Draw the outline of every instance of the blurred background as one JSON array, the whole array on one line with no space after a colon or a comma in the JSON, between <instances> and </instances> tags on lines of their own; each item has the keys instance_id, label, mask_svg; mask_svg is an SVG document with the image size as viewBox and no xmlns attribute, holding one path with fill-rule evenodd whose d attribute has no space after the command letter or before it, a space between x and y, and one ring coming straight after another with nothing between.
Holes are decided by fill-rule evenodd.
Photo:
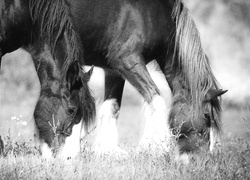
<instances>
[{"instance_id":1,"label":"blurred background","mask_svg":"<svg viewBox=\"0 0 250 180\"><path fill-rule=\"evenodd\" d=\"M236 137L250 138L250 0L184 0L195 22L200 33L203 47L206 53L211 60L211 65L217 79L223 89L229 90L223 97L223 127L225 136ZM2 62L2 68L0 71L0 134L2 137L8 135L14 140L28 140L33 139L34 125L32 114L39 94L40 85L31 59L29 54L23 50L20 49L12 53L5 55ZM120 116L118 123L119 133L121 141L131 143L132 138L136 142L140 133L141 121L143 117L142 109L141 105L143 101L138 93L127 83L126 83ZM101 82L99 77L104 75L100 69L95 68L95 73L91 80L91 86L96 97L103 96L103 79ZM171 95L168 88L160 87L166 101L168 107L170 107L171 101Z\"/></svg>"}]
</instances>

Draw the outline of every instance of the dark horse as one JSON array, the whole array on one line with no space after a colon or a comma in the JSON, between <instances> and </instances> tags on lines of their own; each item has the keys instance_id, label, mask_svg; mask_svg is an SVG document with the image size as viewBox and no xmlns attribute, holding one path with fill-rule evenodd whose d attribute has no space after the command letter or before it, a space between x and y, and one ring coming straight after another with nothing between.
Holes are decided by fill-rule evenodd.
<instances>
[{"instance_id":1,"label":"dark horse","mask_svg":"<svg viewBox=\"0 0 250 180\"><path fill-rule=\"evenodd\" d=\"M184 4L179 0L77 0L73 1L61 0L39 1L31 0L29 1L14 1L24 6L20 18L20 24L16 25L19 29L15 32L8 38L17 40L21 39L19 44L14 41L17 47L31 44L32 48L28 48L32 55L42 86L44 83L44 95L42 92L34 114L38 129L47 123L46 114L50 121L60 119L66 119L63 111L69 106L70 97L60 94L66 90L72 97L76 94L71 90L76 88L77 96L81 103L79 108L94 109L86 87L86 81L82 77L78 65L91 64L106 68L105 85L105 101L101 108L97 128L99 132L94 145L94 149L101 152L112 151L118 151L116 121L118 117L125 78L141 93L145 100L147 116L144 131L138 149L151 147L152 149L162 147L166 150L171 135L170 127L178 137L179 153L183 155L198 150L201 145L210 142L210 151L214 147L215 135L221 131L220 116L220 102L219 98L225 91L220 90L210 68L209 61L202 48L197 29ZM157 61L168 82L173 94L173 101L170 115L167 114L165 104L160 92L150 76L145 65L153 59ZM52 132L47 135L48 128L40 128L40 137L50 137L54 139ZM7 44L2 43L3 39L1 34L1 45L2 53L11 52L4 50L14 42L9 40ZM62 118L51 118L54 114L64 114ZM84 64L82 60L81 46L84 51ZM61 62L67 65L66 71L62 71L63 67ZM83 116L84 122L89 122L87 117ZM82 86L71 85L77 82ZM51 112L53 106L59 107ZM45 141L51 147L51 141ZM52 67L58 70L53 72ZM81 83L79 83L79 74L80 74ZM38 35L32 32L39 32ZM52 83L48 84L47 79ZM74 63L78 59L78 63Z\"/></svg>"},{"instance_id":2,"label":"dark horse","mask_svg":"<svg viewBox=\"0 0 250 180\"><path fill-rule=\"evenodd\" d=\"M69 147L79 149L79 143L74 146L66 142L71 140L66 138L72 134L72 129L77 128L79 129L83 127L88 128L95 116L95 104L87 85L92 70L85 73L82 68L82 48L74 29L70 19L69 10L68 6L64 0L6 0L0 0L0 61L2 56L19 48L22 47L30 53L33 59L41 85L41 89L39 98L35 108L34 114L35 124L38 131L38 135L42 145L42 154L47 157L52 155L51 148L55 152L59 152L63 157L73 153L68 151ZM76 124L81 127L74 126Z\"/></svg>"},{"instance_id":3,"label":"dark horse","mask_svg":"<svg viewBox=\"0 0 250 180\"><path fill-rule=\"evenodd\" d=\"M103 103L99 117L99 134L94 145L94 150L107 151L118 150L116 125L123 89L125 78L138 90L145 99L147 115L144 131L139 144L139 149L150 146L151 149L160 147L167 148L170 135L170 128L173 129L173 133L178 136L177 140L179 147L180 155L185 155L199 149L202 145L210 143L210 150L212 150L216 139L221 130L220 114L221 110L219 96L226 92L219 89L215 78L210 67L209 60L202 48L198 31L184 4L181 0L77 0L73 1L68 1L72 17L76 30L80 37L84 51L84 59L85 63L111 69L113 71L106 71L105 84L105 102ZM169 115L167 114L165 104L158 88L153 81L148 72L145 65L153 59L156 59L171 89L173 95L173 99L171 111ZM169 117L169 123L166 121Z\"/></svg>"}]
</instances>

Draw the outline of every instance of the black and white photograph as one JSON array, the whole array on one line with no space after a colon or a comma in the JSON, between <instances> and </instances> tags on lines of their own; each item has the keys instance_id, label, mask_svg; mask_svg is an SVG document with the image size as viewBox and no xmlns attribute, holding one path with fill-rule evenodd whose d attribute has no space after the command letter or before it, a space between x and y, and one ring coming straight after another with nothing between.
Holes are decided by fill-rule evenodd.
<instances>
[{"instance_id":1,"label":"black and white photograph","mask_svg":"<svg viewBox=\"0 0 250 180\"><path fill-rule=\"evenodd\" d=\"M113 180L153 180L157 179L172 180L250 180L250 0L0 0L0 180L80 180L84 179Z\"/></svg>"}]
</instances>

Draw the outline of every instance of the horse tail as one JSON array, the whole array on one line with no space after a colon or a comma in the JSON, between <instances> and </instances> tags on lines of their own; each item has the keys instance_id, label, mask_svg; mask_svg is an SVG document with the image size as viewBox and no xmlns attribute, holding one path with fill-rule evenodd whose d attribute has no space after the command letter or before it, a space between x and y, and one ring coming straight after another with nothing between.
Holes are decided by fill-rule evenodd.
<instances>
[{"instance_id":1,"label":"horse tail","mask_svg":"<svg viewBox=\"0 0 250 180\"><path fill-rule=\"evenodd\" d=\"M183 73L184 82L190 93L193 111L192 125L200 125L202 117L200 113L202 109L203 103L208 92L210 89L218 90L218 84L213 74L211 69L209 60L204 51L202 47L200 38L199 33L195 24L193 20L189 14L188 10L183 3L182 0L176 0L173 10L172 15L175 21L176 25L175 48L175 58L172 60L178 58L178 65L179 70ZM217 132L221 132L220 113L221 109L220 105L220 101L217 97L211 101L212 110L214 108L216 117L211 123L211 127L217 131Z\"/></svg>"}]
</instances>

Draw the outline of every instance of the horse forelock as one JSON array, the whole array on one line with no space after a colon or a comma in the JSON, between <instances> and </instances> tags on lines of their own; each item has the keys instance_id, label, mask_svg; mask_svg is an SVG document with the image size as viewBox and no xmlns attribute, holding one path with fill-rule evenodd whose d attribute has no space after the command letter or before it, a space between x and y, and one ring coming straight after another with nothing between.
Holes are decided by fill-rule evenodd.
<instances>
[{"instance_id":1,"label":"horse forelock","mask_svg":"<svg viewBox=\"0 0 250 180\"><path fill-rule=\"evenodd\" d=\"M191 98L193 109L193 121L199 121L200 117L200 112L202 112L202 104L204 100L206 95L210 89L218 89L218 84L212 72L208 58L204 52L201 42L200 38L199 33L194 22L192 18L189 14L188 10L183 3L182 0L176 0L175 5L173 9L172 15L176 22L176 28L175 51L175 56L179 59L178 65L181 70L184 74L185 83L189 89L191 94ZM217 117L216 120L217 122L214 124L220 124L220 113L221 109L220 106L220 102L218 99L211 102L211 106L215 111ZM195 123L200 123L198 122L192 122Z\"/></svg>"},{"instance_id":2,"label":"horse forelock","mask_svg":"<svg viewBox=\"0 0 250 180\"><path fill-rule=\"evenodd\" d=\"M48 42L50 46L52 55L54 56L54 51L59 39L63 36L66 43L67 53L66 57L64 60L64 64L63 66L64 72L67 72L69 66L72 62L77 61L82 64L83 59L83 54L81 45L77 33L73 30L75 29L73 24L72 17L71 17L69 4L64 0L30 0L29 7L32 20L33 20L33 24L37 26L39 31L40 36L45 37Z\"/></svg>"},{"instance_id":3,"label":"horse forelock","mask_svg":"<svg viewBox=\"0 0 250 180\"><path fill-rule=\"evenodd\" d=\"M213 99L212 99L210 103L211 103L211 111L213 112L211 112L213 116L212 119L213 123L212 121L212 127L218 132L216 133L220 133L222 131L221 126L222 126L221 121L221 102L220 104L221 98L215 98Z\"/></svg>"},{"instance_id":4,"label":"horse forelock","mask_svg":"<svg viewBox=\"0 0 250 180\"><path fill-rule=\"evenodd\" d=\"M3 38L2 37L4 33L5 32L1 32L4 30L4 23L5 25L4 17L5 3L4 1L0 1L0 42L1 42Z\"/></svg>"},{"instance_id":5,"label":"horse forelock","mask_svg":"<svg viewBox=\"0 0 250 180\"><path fill-rule=\"evenodd\" d=\"M5 2L4 1L0 1L0 15L2 16L3 9L5 9Z\"/></svg>"},{"instance_id":6,"label":"horse forelock","mask_svg":"<svg viewBox=\"0 0 250 180\"><path fill-rule=\"evenodd\" d=\"M87 85L88 84L83 84L83 86L80 91L79 93L80 99L80 107L82 112L82 116L85 126L87 132L89 131L91 127L94 123L95 122L96 112L95 101L92 95L91 96L91 91Z\"/></svg>"}]
</instances>

